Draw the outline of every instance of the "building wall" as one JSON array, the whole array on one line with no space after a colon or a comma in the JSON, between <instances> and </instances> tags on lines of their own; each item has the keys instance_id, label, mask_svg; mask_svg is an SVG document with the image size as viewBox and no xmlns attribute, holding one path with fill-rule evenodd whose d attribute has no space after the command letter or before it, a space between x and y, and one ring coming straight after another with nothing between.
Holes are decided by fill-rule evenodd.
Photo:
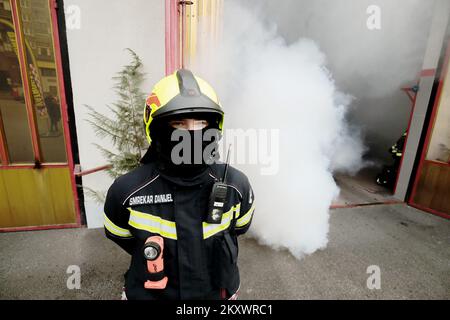
<instances>
[{"instance_id":1,"label":"building wall","mask_svg":"<svg viewBox=\"0 0 450 320\"><path fill-rule=\"evenodd\" d=\"M81 169L85 170L107 164L93 144L98 143L103 145L108 143L97 138L87 121L87 110L83 105L90 105L100 112L107 113L106 105L114 102L116 97L112 89L113 84L112 77L120 70L122 66L130 62L130 57L125 48L129 48L133 50L139 55L143 62L146 79L143 90L150 91L154 83L164 76L165 64L165 38L164 1L160 0L64 0L70 65ZM88 228L102 227L103 223L103 204L97 203L92 199L86 197L85 205ZM113 181L105 172L97 172L83 177L83 186L100 191L106 191Z\"/></svg>"}]
</instances>

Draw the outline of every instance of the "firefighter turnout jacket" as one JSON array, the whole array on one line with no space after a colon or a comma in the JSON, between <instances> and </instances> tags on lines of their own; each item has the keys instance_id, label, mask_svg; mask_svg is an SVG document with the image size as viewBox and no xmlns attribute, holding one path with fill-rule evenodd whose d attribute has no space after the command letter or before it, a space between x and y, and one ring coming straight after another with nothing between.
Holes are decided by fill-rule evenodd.
<instances>
[{"instance_id":1,"label":"firefighter turnout jacket","mask_svg":"<svg viewBox=\"0 0 450 320\"><path fill-rule=\"evenodd\" d=\"M221 299L229 297L238 290L240 283L239 273L237 264L238 246L237 236L246 232L250 225L254 211L254 195L247 177L237 169L229 167L227 177L228 191L222 218L221 224L209 224L205 222L208 209L209 196L213 185L224 173L225 165L220 163L211 165L202 173L192 178L186 179L170 176L161 172L155 162L149 162L116 179L108 191L104 209L105 230L106 236L118 244L132 256L131 263L125 275L125 291L128 299ZM164 241L163 257L164 261L164 273L169 278L165 289L144 289L145 280L150 280L145 258L143 254L143 247L147 238L156 235L163 237Z\"/></svg>"},{"instance_id":2,"label":"firefighter turnout jacket","mask_svg":"<svg viewBox=\"0 0 450 320\"><path fill-rule=\"evenodd\" d=\"M389 151L395 159L396 158L401 158L403 154L403 150L405 142L407 136L407 132L404 132L400 138L397 141L389 150Z\"/></svg>"}]
</instances>

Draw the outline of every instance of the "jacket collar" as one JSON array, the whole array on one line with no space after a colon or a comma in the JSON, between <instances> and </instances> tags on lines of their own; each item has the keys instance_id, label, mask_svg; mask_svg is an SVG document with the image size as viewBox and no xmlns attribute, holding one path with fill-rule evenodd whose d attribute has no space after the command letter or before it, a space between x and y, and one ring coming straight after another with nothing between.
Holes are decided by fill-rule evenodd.
<instances>
[{"instance_id":1,"label":"jacket collar","mask_svg":"<svg viewBox=\"0 0 450 320\"><path fill-rule=\"evenodd\" d=\"M203 171L194 176L190 177L186 177L171 175L170 173L159 170L160 176L166 180L167 180L179 186L185 186L187 187L192 186L196 186L214 181L214 178L210 174L211 171L209 167L206 167Z\"/></svg>"}]
</instances>

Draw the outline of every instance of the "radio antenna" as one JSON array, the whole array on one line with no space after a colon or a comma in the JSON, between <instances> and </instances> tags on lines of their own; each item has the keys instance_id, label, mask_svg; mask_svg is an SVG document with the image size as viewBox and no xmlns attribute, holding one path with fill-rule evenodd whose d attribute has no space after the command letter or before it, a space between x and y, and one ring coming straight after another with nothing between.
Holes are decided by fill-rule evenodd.
<instances>
[{"instance_id":1,"label":"radio antenna","mask_svg":"<svg viewBox=\"0 0 450 320\"><path fill-rule=\"evenodd\" d=\"M222 180L223 183L226 183L227 173L229 165L229 160L231 147L231 143L228 147L227 156L226 160L225 169Z\"/></svg>"}]
</instances>

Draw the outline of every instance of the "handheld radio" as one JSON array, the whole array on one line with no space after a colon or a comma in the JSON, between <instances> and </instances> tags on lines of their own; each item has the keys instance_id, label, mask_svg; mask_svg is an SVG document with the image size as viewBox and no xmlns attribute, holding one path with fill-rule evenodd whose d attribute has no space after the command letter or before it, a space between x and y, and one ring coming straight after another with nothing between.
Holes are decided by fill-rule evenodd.
<instances>
[{"instance_id":1,"label":"handheld radio","mask_svg":"<svg viewBox=\"0 0 450 320\"><path fill-rule=\"evenodd\" d=\"M224 209L225 202L227 197L227 186L226 181L229 162L231 144L228 149L227 156L224 173L222 179L214 183L211 193L209 197L208 216L207 214L206 222L210 224L220 224L221 222Z\"/></svg>"}]
</instances>

